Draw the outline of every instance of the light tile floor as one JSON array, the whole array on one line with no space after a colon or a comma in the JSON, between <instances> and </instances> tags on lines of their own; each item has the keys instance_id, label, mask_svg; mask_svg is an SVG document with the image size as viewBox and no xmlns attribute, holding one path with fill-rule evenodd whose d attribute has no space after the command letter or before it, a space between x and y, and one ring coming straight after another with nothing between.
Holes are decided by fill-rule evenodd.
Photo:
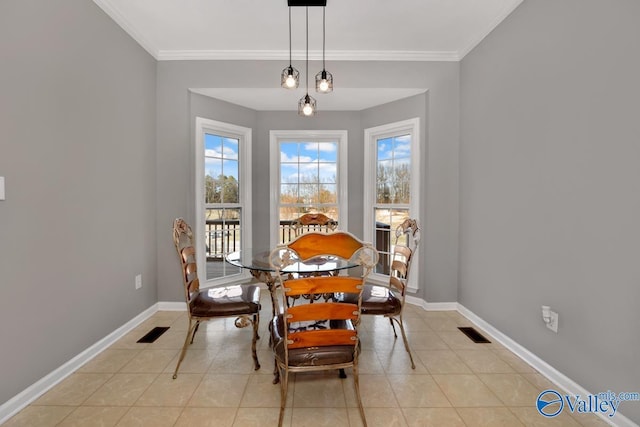
<instances>
[{"instance_id":1,"label":"light tile floor","mask_svg":"<svg viewBox=\"0 0 640 427\"><path fill-rule=\"evenodd\" d=\"M185 312L159 312L96 357L5 423L6 427L21 426L197 426L276 426L280 404L279 385L272 384L273 360L268 344L267 326L271 309L267 293L263 292L259 348L260 370L254 372L250 351L251 329L236 329L231 318L204 323L188 351L177 379L173 380L172 375L187 328L187 317ZM535 409L536 396L546 388L557 388L544 377L500 344L475 344L458 330L457 326L475 326L457 312L429 312L408 304L405 310L405 322L417 369L412 370L401 337L395 340L388 319L371 316L364 317L361 328L362 352L360 359L361 394L369 426L452 426L606 426L604 422L592 415L570 415L566 412L553 419L542 418ZM362 425L355 401L352 378L340 379L335 372L320 374L295 375L289 389L285 425L296 427L353 427ZM135 342L155 326L170 326L169 330L154 343L140 344Z\"/></svg>"}]
</instances>

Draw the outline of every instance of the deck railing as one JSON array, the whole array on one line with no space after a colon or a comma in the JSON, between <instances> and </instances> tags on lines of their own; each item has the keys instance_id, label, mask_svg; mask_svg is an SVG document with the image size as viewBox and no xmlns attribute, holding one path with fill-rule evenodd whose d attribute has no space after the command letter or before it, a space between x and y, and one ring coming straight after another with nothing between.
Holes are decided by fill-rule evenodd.
<instances>
[{"instance_id":1,"label":"deck railing","mask_svg":"<svg viewBox=\"0 0 640 427\"><path fill-rule=\"evenodd\" d=\"M231 219L206 219L205 231L206 253L208 260L223 260L224 254L235 251L240 249L240 221Z\"/></svg>"},{"instance_id":2,"label":"deck railing","mask_svg":"<svg viewBox=\"0 0 640 427\"><path fill-rule=\"evenodd\" d=\"M232 252L241 249L240 236L240 221L232 219L210 219L206 221L205 231L206 235L206 255L208 261L222 261L226 253ZM388 274L389 255L391 247L390 225L376 222L376 230L375 245L380 254L380 259L376 271L383 274ZM296 234L292 226L293 220L281 220L279 224L278 237L278 243L285 243L295 238ZM309 225L302 228L303 233L314 231L327 231L326 227L315 225Z\"/></svg>"}]
</instances>

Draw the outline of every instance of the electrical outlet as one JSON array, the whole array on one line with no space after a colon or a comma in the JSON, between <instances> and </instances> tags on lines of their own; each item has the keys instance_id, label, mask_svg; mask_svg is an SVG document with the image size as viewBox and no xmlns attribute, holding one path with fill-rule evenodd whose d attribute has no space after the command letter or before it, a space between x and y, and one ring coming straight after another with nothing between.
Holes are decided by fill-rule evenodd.
<instances>
[{"instance_id":1,"label":"electrical outlet","mask_svg":"<svg viewBox=\"0 0 640 427\"><path fill-rule=\"evenodd\" d=\"M135 289L140 289L142 286L142 276L143 275L139 274L135 276Z\"/></svg>"},{"instance_id":2,"label":"electrical outlet","mask_svg":"<svg viewBox=\"0 0 640 427\"><path fill-rule=\"evenodd\" d=\"M558 333L558 313L553 311L550 311L550 319L548 323L546 324L548 329L552 330L553 332Z\"/></svg>"}]
</instances>

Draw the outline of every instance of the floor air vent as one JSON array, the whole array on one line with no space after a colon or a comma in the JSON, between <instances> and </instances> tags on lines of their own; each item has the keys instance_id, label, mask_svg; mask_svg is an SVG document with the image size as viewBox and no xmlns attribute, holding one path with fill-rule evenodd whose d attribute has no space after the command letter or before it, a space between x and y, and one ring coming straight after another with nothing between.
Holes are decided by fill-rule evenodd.
<instances>
[{"instance_id":1,"label":"floor air vent","mask_svg":"<svg viewBox=\"0 0 640 427\"><path fill-rule=\"evenodd\" d=\"M137 343L152 343L158 339L161 335L169 329L169 327L154 327L153 329L137 341Z\"/></svg>"},{"instance_id":2,"label":"floor air vent","mask_svg":"<svg viewBox=\"0 0 640 427\"><path fill-rule=\"evenodd\" d=\"M488 339L478 332L475 328L471 327L458 327L458 329L462 332L475 343L492 343Z\"/></svg>"}]
</instances>

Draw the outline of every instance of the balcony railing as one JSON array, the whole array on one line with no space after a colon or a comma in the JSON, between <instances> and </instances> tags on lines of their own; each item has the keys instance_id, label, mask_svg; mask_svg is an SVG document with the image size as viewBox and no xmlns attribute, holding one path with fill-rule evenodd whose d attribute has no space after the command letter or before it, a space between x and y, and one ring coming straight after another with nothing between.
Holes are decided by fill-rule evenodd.
<instances>
[{"instance_id":1,"label":"balcony railing","mask_svg":"<svg viewBox=\"0 0 640 427\"><path fill-rule=\"evenodd\" d=\"M207 258L218 258L222 259L226 253L232 252L240 249L240 224L239 220L206 219L205 234L206 232L206 248ZM293 220L283 220L279 222L278 243L285 243L295 238L296 234L292 226ZM327 232L327 226L311 225L301 227L303 233L315 231L322 232Z\"/></svg>"},{"instance_id":2,"label":"balcony railing","mask_svg":"<svg viewBox=\"0 0 640 427\"><path fill-rule=\"evenodd\" d=\"M226 253L232 252L240 249L240 221L232 219L206 219L205 232L206 254L208 261L223 260Z\"/></svg>"},{"instance_id":3,"label":"balcony railing","mask_svg":"<svg viewBox=\"0 0 640 427\"><path fill-rule=\"evenodd\" d=\"M241 229L239 220L227 219L210 219L206 221L205 231L206 235L206 256L208 262L224 261L224 254L241 249ZM375 272L382 274L388 274L389 270L389 256L391 249L391 243L390 225L377 222L376 227L375 245L380 254L380 259ZM278 243L285 243L295 238L295 231L292 227L293 220L281 220L279 224L278 237ZM314 231L327 231L326 227L315 225L309 225L302 228L303 233Z\"/></svg>"}]
</instances>

